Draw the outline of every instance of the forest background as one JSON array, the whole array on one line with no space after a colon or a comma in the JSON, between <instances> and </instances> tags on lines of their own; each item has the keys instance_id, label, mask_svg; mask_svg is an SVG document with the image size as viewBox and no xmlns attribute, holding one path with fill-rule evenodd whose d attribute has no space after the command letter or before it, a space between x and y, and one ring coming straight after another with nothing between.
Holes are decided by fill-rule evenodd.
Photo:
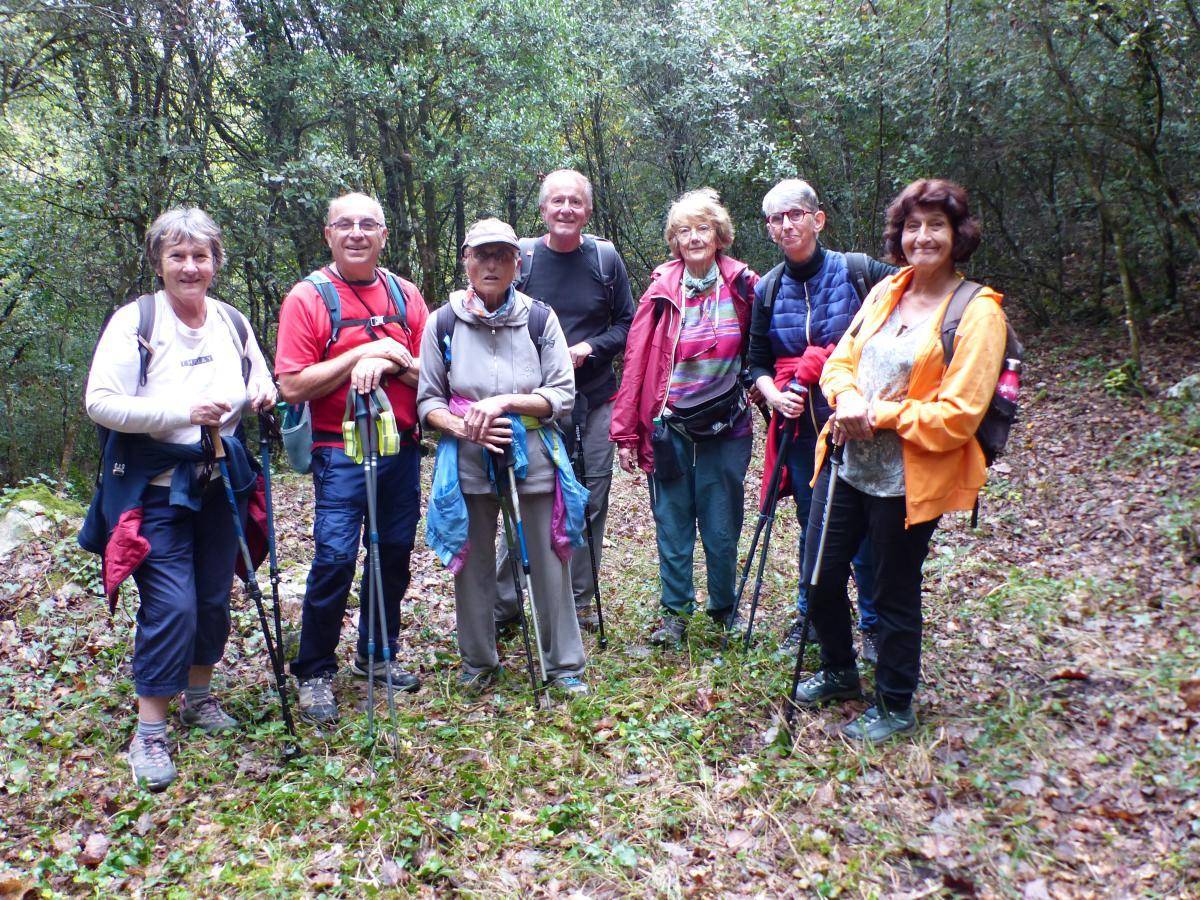
<instances>
[{"instance_id":1,"label":"forest background","mask_svg":"<svg viewBox=\"0 0 1200 900\"><path fill-rule=\"evenodd\" d=\"M642 896L1003 897L1200 896L1200 279L1200 4L1195 0L864 0L523 0L210 0L0 0L0 527L22 519L29 530L0 537L0 895L352 895L387 889L418 896ZM153 798L130 783L124 753L131 726L132 591L112 616L96 596L99 564L74 543L97 457L81 394L94 343L107 314L154 282L141 256L145 229L168 206L199 204L224 228L229 261L215 290L248 314L269 357L280 302L295 281L328 259L320 228L331 195L362 188L383 201L390 231L384 264L413 278L434 306L463 278L455 251L469 222L492 213L536 234L538 174L566 164L587 172L597 189L593 230L616 241L638 292L666 253L661 231L668 203L683 190L709 184L721 192L739 228L732 252L763 272L779 258L761 226L760 197L779 178L800 174L816 187L828 213L827 246L879 253L883 209L916 176L946 175L968 186L985 232L968 274L1000 288L1028 346L1020 421L1004 457L989 471L979 528L947 516L925 569L925 639L917 735L882 747L854 748L837 735L862 702L800 715L794 735L779 727L792 662L772 655L794 612L796 519L789 500L779 515L752 649L722 653L716 629L694 622L679 653L645 647L659 592L653 525L640 479L615 477L601 580L610 649L588 637L590 695L539 713L529 704L516 643L503 645L509 677L491 696L472 700L458 692L452 579L419 541L400 657L426 684L399 707L399 761L365 749L364 687L339 675L344 724L333 734L300 728L301 760L280 764L283 737L254 606L237 591L219 689L245 730L199 741L176 728L180 781ZM285 644L295 641L312 543L312 481L280 470L276 499ZM761 453L747 474L747 523L754 521Z\"/></svg>"},{"instance_id":2,"label":"forest background","mask_svg":"<svg viewBox=\"0 0 1200 900\"><path fill-rule=\"evenodd\" d=\"M79 402L93 343L110 311L153 284L141 254L145 229L168 206L199 204L224 228L229 261L216 292L248 313L269 356L279 305L292 283L328 258L320 227L328 197L354 187L381 198L391 231L383 263L417 282L432 306L463 278L456 249L470 220L496 213L524 233L538 232L538 175L562 165L581 168L597 187L592 229L617 243L638 289L665 253L661 232L666 206L683 190L709 184L720 191L739 227L734 253L764 272L778 255L761 227L760 196L778 178L800 174L816 187L828 212L827 245L878 253L883 209L899 187L918 176L945 175L968 185L986 231L970 274L999 287L1024 321L1062 326L1124 320L1124 352L1114 357L1104 383L1115 391L1141 389L1143 344L1165 329L1196 329L1200 244L1200 114L1200 18L1195 0L1058 0L871 2L703 0L413 0L346 5L318 0L224 0L217 2L6 0L0 4L0 399L0 484L40 471L64 479L90 470L95 448Z\"/></svg>"}]
</instances>

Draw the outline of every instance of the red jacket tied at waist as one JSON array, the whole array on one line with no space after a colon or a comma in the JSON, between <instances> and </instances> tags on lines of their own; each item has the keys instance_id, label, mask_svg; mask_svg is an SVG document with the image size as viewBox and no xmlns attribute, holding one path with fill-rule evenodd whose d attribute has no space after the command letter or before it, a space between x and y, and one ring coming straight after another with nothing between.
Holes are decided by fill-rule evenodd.
<instances>
[{"instance_id":1,"label":"red jacket tied at waist","mask_svg":"<svg viewBox=\"0 0 1200 900\"><path fill-rule=\"evenodd\" d=\"M831 344L825 347L810 345L801 356L777 358L773 380L777 389L784 391L794 379L806 388L806 404L812 404L811 390L819 381L825 362L833 352L835 345ZM770 473L777 457L781 432L778 422L782 417L773 412L770 427L767 432L764 459L764 476L760 484L760 511L764 508ZM790 478L786 466L781 473L779 497L791 492Z\"/></svg>"}]
</instances>

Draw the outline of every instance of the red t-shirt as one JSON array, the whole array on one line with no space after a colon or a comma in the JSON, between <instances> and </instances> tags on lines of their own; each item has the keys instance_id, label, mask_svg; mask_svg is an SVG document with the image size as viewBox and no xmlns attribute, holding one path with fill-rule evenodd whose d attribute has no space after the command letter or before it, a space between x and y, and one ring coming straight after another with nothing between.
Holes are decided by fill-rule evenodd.
<instances>
[{"instance_id":1,"label":"red t-shirt","mask_svg":"<svg viewBox=\"0 0 1200 900\"><path fill-rule=\"evenodd\" d=\"M275 363L276 376L298 372L312 365L338 356L371 340L364 326L343 326L336 341L325 356L325 348L332 330L329 314L315 286L302 280L288 294L281 308ZM372 285L349 285L326 268L326 272L339 293L342 321L394 314L384 280L380 276ZM407 333L398 321L373 328L377 335L386 335L406 347L415 358L419 355L423 332L428 316L428 309L417 287L406 280L400 279L406 302ZM328 395L309 401L313 430L340 434L349 383L349 379ZM416 426L416 390L394 377L387 377L384 390L391 402L398 428L403 431ZM342 446L342 441L314 441L314 446Z\"/></svg>"}]
</instances>

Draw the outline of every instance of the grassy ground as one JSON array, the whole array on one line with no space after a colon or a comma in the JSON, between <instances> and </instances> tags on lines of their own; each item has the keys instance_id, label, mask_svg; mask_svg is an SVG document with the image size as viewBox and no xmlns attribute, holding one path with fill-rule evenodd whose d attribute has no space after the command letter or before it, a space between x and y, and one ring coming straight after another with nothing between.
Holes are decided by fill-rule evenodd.
<instances>
[{"instance_id":1,"label":"grassy ground","mask_svg":"<svg viewBox=\"0 0 1200 900\"><path fill-rule=\"evenodd\" d=\"M944 520L926 569L926 635L917 737L878 748L854 747L837 734L863 703L798 714L792 741L778 725L790 665L771 654L787 622L795 579L793 507L782 503L755 651L720 653L716 631L698 622L682 652L651 651L644 643L658 591L652 525L641 484L617 475L603 580L611 647L589 659L591 696L539 712L530 705L516 642L503 647L509 674L495 694L471 701L455 692L452 585L429 552L420 547L405 623L403 660L425 678L419 695L399 698L399 753L364 748L363 687L339 678L344 724L328 735L302 725L303 759L281 763L282 736L255 617L240 593L235 597L234 633L216 685L245 729L234 737L211 739L173 729L181 778L161 796L134 787L123 756L133 722L129 662L135 604L130 594L112 619L93 595L96 565L72 549L69 510L56 539L31 544L6 562L0 595L0 893L327 894L618 896L816 895L821 896L1197 896L1200 892L1200 637L1197 530L1200 513L1200 432L1185 408L1108 397L1099 389L1110 345L1059 336L1032 346L1056 361L1032 364L1025 380L1026 415L1011 455L993 470L978 531L957 515ZM310 542L309 489L301 479L283 478L278 488L286 614L293 641ZM1183 375L1187 346L1166 344L1154 365L1163 379ZM752 526L759 472L748 477L748 522Z\"/></svg>"}]
</instances>

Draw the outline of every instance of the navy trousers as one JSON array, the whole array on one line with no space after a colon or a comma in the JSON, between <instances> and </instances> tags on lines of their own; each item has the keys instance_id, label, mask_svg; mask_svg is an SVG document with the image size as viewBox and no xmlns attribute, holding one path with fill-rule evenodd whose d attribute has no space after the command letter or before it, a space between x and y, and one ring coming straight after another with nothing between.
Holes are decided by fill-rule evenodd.
<instances>
[{"instance_id":1,"label":"navy trousers","mask_svg":"<svg viewBox=\"0 0 1200 900\"><path fill-rule=\"evenodd\" d=\"M302 678L335 673L338 667L336 652L347 602L354 578L359 545L367 546L370 538L363 526L367 509L363 467L338 448L324 447L313 450L312 470L316 499L314 526L315 555L307 582L299 650L291 665L292 674ZM387 640L393 656L397 648L400 604L410 582L410 560L420 508L419 453L416 445L402 445L397 455L379 458L377 510L384 606L387 620ZM361 582L357 653L363 658L369 654L369 589L365 570ZM375 659L382 659L384 640L378 613L375 624Z\"/></svg>"},{"instance_id":2,"label":"navy trousers","mask_svg":"<svg viewBox=\"0 0 1200 900\"><path fill-rule=\"evenodd\" d=\"M188 670L194 665L213 665L221 659L230 629L229 604L237 546L229 504L220 481L207 485L199 512L169 504L169 487L149 486L144 493L141 535L150 543L150 553L133 575L139 594L133 665L136 694L147 697L173 696L188 687ZM245 501L239 504L239 514L245 522Z\"/></svg>"}]
</instances>

